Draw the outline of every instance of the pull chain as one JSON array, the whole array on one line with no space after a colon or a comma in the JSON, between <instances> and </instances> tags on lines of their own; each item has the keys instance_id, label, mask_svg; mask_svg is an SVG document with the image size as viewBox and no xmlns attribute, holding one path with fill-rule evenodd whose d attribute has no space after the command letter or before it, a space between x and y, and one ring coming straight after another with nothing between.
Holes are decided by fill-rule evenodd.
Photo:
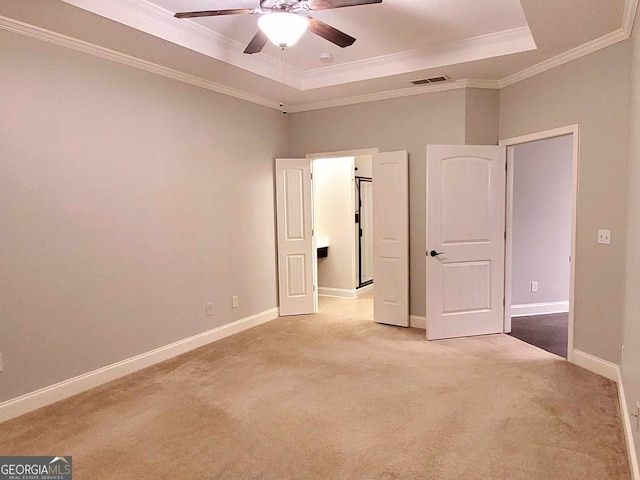
<instances>
[{"instance_id":1,"label":"pull chain","mask_svg":"<svg viewBox=\"0 0 640 480\"><path fill-rule=\"evenodd\" d=\"M279 60L282 76L282 83L281 81L282 86L281 99L280 108L282 109L282 113L286 115L287 113L285 101L285 74L283 58L284 54L285 47L281 47L279 54Z\"/></svg>"}]
</instances>

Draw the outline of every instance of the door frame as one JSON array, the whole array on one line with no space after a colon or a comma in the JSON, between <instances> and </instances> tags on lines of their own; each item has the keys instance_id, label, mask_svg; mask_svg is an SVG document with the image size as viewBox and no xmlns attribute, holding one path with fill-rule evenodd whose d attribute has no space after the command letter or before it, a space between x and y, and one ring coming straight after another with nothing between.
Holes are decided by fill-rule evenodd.
<instances>
[{"instance_id":1,"label":"door frame","mask_svg":"<svg viewBox=\"0 0 640 480\"><path fill-rule=\"evenodd\" d=\"M571 218L570 275L568 326L567 360L573 363L574 327L575 273L576 257L577 198L578 194L579 152L580 128L578 123L567 126L506 139L499 141L499 145L507 147L506 211L505 265L505 287L504 329L505 333L511 332L512 269L513 207L513 178L514 147L523 144L572 134L573 149L572 154Z\"/></svg>"},{"instance_id":2,"label":"door frame","mask_svg":"<svg viewBox=\"0 0 640 480\"><path fill-rule=\"evenodd\" d=\"M357 240L357 272L357 282L356 290L373 284L373 278L362 283L362 210L361 212L362 204L362 183L369 183L373 184L372 178L368 177L361 177L356 175L355 178L357 196L356 200L357 204L357 210L356 212L358 220L357 225L358 225L356 234Z\"/></svg>"},{"instance_id":3,"label":"door frame","mask_svg":"<svg viewBox=\"0 0 640 480\"><path fill-rule=\"evenodd\" d=\"M380 153L379 148L370 148L347 150L327 152L322 152L306 154L305 158L309 161L311 170L312 178L311 182L312 190L312 199L315 197L315 185L313 181L313 162L317 159L330 158L353 157L367 155L372 155ZM316 258L313 267L314 283L316 287L314 292L316 312L318 311L318 292L319 288L318 283L317 260ZM314 232L313 237L313 249L317 253L315 229L315 207L313 201L312 202L312 228ZM354 272L354 282L358 281Z\"/></svg>"}]
</instances>

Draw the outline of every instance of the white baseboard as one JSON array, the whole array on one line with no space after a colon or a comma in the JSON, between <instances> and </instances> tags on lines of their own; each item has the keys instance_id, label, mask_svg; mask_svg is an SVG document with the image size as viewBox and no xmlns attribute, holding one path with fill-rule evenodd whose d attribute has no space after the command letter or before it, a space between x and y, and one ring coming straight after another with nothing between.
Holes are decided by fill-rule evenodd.
<instances>
[{"instance_id":1,"label":"white baseboard","mask_svg":"<svg viewBox=\"0 0 640 480\"><path fill-rule=\"evenodd\" d=\"M374 287L374 283L356 289L356 295L359 296L364 293L366 293L372 291Z\"/></svg>"},{"instance_id":2,"label":"white baseboard","mask_svg":"<svg viewBox=\"0 0 640 480\"><path fill-rule=\"evenodd\" d=\"M354 299L357 298L357 293L356 289L345 289L325 287L318 287L318 295L321 296L340 298Z\"/></svg>"},{"instance_id":3,"label":"white baseboard","mask_svg":"<svg viewBox=\"0 0 640 480\"><path fill-rule=\"evenodd\" d=\"M624 390L621 372L619 366L617 369L617 379L618 393L622 419L625 436L626 441L632 480L640 480L640 471L634 441L632 428Z\"/></svg>"},{"instance_id":4,"label":"white baseboard","mask_svg":"<svg viewBox=\"0 0 640 480\"><path fill-rule=\"evenodd\" d=\"M613 381L618 381L618 374L619 366L615 364L578 350L574 349L573 352L573 363L592 372L600 375Z\"/></svg>"},{"instance_id":5,"label":"white baseboard","mask_svg":"<svg viewBox=\"0 0 640 480\"><path fill-rule=\"evenodd\" d=\"M617 386L621 416L626 443L632 480L640 480L640 473L637 456L635 448L632 428L624 390L620 367L618 365L599 358L581 351L573 349L573 363L594 373L598 374L616 382Z\"/></svg>"},{"instance_id":6,"label":"white baseboard","mask_svg":"<svg viewBox=\"0 0 640 480\"><path fill-rule=\"evenodd\" d=\"M78 376L4 402L0 404L0 422L2 422L72 396L150 366L177 356L205 345L227 337L272 320L278 317L278 308L273 308L173 343Z\"/></svg>"},{"instance_id":7,"label":"white baseboard","mask_svg":"<svg viewBox=\"0 0 640 480\"><path fill-rule=\"evenodd\" d=\"M427 320L425 316L422 316L410 315L410 327L415 328L426 330L426 320Z\"/></svg>"},{"instance_id":8,"label":"white baseboard","mask_svg":"<svg viewBox=\"0 0 640 480\"><path fill-rule=\"evenodd\" d=\"M569 301L560 301L558 302L552 302L528 304L511 305L511 316L515 317L551 314L560 313L567 313L569 310Z\"/></svg>"}]
</instances>

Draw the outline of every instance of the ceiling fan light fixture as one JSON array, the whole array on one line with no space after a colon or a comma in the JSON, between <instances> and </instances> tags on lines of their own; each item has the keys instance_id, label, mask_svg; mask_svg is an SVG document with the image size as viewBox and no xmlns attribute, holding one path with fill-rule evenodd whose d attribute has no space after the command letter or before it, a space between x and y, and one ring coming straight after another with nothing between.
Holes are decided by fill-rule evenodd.
<instances>
[{"instance_id":1,"label":"ceiling fan light fixture","mask_svg":"<svg viewBox=\"0 0 640 480\"><path fill-rule=\"evenodd\" d=\"M296 43L308 27L308 19L296 14L288 12L276 12L261 16L258 20L258 26L272 43L280 47L290 47Z\"/></svg>"}]
</instances>

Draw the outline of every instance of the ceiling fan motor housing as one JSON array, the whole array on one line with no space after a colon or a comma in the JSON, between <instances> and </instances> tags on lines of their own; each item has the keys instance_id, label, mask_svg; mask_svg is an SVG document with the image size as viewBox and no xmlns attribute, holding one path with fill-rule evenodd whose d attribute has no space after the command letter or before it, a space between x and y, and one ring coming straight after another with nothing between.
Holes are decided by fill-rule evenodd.
<instances>
[{"instance_id":1,"label":"ceiling fan motor housing","mask_svg":"<svg viewBox=\"0 0 640 480\"><path fill-rule=\"evenodd\" d=\"M260 0L260 8L264 10L269 10L273 12L290 12L300 10L300 7L304 8L303 0Z\"/></svg>"}]
</instances>

